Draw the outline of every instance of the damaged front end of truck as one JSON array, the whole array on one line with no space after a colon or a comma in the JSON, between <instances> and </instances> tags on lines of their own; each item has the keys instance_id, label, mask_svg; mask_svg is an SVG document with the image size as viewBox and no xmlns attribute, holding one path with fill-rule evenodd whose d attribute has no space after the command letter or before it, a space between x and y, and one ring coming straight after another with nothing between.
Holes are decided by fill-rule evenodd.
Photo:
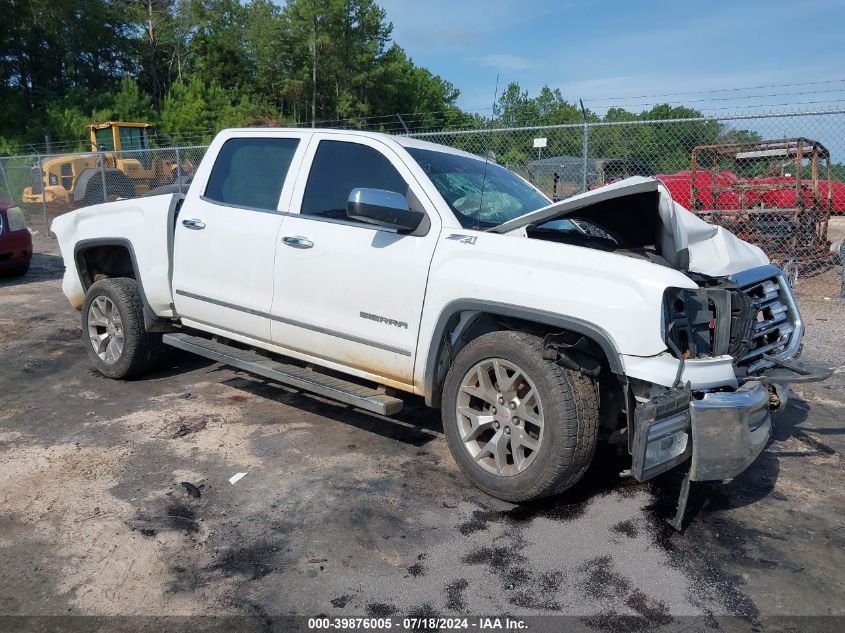
<instances>
[{"instance_id":1,"label":"damaged front end of truck","mask_svg":"<svg viewBox=\"0 0 845 633\"><path fill-rule=\"evenodd\" d=\"M760 454L766 446L772 430L771 412L783 408L788 400L791 384L822 380L830 376L831 371L799 361L804 326L791 289L783 272L775 266L765 265L718 280L694 274L699 290L667 288L664 303L664 322L667 346L678 361L677 378L672 386L654 395L634 394L635 405L629 447L632 459L631 474L638 480L645 481L690 459L688 473L683 483L677 514L672 523L677 530L681 527L690 481L709 481L730 479L742 473ZM732 364L737 385L728 384L706 388L684 380L687 367L713 358L724 358Z\"/></svg>"},{"instance_id":2,"label":"damaged front end of truck","mask_svg":"<svg viewBox=\"0 0 845 633\"><path fill-rule=\"evenodd\" d=\"M681 271L693 284L683 288L668 287L664 290L660 326L666 351L653 357L625 357L621 414L627 423L614 435L616 442L625 443L632 460L630 475L642 482L688 463L673 527L681 529L690 482L726 480L741 474L764 450L772 431L771 412L785 406L791 384L826 379L832 371L799 361L804 326L793 292L783 271L772 265L760 249L743 241L721 227L708 224L673 201L666 187L651 178L630 178L546 207L494 229L499 232L587 247L647 261Z\"/></svg>"}]
</instances>

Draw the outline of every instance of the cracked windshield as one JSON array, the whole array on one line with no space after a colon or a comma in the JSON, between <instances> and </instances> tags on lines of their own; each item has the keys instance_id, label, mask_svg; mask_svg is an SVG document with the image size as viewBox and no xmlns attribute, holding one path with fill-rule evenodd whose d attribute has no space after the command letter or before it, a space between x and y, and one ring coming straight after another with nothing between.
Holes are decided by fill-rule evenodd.
<instances>
[{"instance_id":1,"label":"cracked windshield","mask_svg":"<svg viewBox=\"0 0 845 633\"><path fill-rule=\"evenodd\" d=\"M408 147L408 151L431 179L464 228L491 228L550 204L550 200L512 172L491 162L449 153Z\"/></svg>"}]
</instances>

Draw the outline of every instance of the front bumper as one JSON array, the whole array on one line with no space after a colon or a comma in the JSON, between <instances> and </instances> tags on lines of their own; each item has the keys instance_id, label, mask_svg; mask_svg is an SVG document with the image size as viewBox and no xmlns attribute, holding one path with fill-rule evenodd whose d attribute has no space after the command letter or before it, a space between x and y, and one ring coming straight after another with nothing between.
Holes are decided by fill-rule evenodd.
<instances>
[{"instance_id":1,"label":"front bumper","mask_svg":"<svg viewBox=\"0 0 845 633\"><path fill-rule=\"evenodd\" d=\"M735 477L744 471L760 454L766 446L772 430L771 409L773 402L782 408L788 396L790 383L824 380L831 375L831 370L819 368L793 359L775 361L775 366L734 390L700 392L687 389L672 389L638 406L635 412L631 447L632 475L643 482L690 459L689 480L694 481L723 480Z\"/></svg>"},{"instance_id":2,"label":"front bumper","mask_svg":"<svg viewBox=\"0 0 845 633\"><path fill-rule=\"evenodd\" d=\"M700 399L692 400L690 406L692 453L690 481L720 480L732 478L744 471L759 455L767 444L772 428L768 388L759 381L746 383L734 392L708 392Z\"/></svg>"}]
</instances>

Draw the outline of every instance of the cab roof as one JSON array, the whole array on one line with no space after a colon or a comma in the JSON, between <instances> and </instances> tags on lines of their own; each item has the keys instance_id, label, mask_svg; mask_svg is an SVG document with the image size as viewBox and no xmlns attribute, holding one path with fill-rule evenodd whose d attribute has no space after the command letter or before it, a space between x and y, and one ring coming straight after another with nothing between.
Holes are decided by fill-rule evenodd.
<instances>
[{"instance_id":1,"label":"cab roof","mask_svg":"<svg viewBox=\"0 0 845 633\"><path fill-rule=\"evenodd\" d=\"M357 136L359 137L377 139L388 144L394 143L406 148L424 149L452 154L484 161L484 157L451 147L404 135L394 135L377 132L349 129L331 128L305 128L283 127L249 127L247 128L232 128L221 131L230 136L237 136L241 134L268 133L319 133Z\"/></svg>"}]
</instances>

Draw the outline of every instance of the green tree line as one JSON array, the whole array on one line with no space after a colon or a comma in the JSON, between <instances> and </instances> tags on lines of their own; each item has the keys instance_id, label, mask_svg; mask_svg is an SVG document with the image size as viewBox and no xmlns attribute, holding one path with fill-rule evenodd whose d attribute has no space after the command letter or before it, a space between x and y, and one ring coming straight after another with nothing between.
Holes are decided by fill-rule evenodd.
<instances>
[{"instance_id":1,"label":"green tree line","mask_svg":"<svg viewBox=\"0 0 845 633\"><path fill-rule=\"evenodd\" d=\"M267 0L0 0L0 154L26 153L50 140L55 152L86 149L85 125L106 120L148 121L178 144L205 143L221 128L248 125L302 125L311 122L374 129L452 130L488 127L500 130L488 135L452 135L450 143L476 153L494 152L501 163L522 166L537 157L529 133L500 129L591 122L629 122L701 117L699 110L663 104L638 114L614 107L601 117L546 85L534 97L513 81L501 91L492 113L485 116L464 112L457 105L459 90L447 80L416 64L392 37L392 25L376 0L288 0L283 7ZM624 157L645 162L658 173L688 168L691 150L695 145L759 139L757 134L709 121L686 121L668 124L595 127L590 130L589 149L592 158ZM582 154L583 131L578 127L549 131L545 156Z\"/></svg>"},{"instance_id":2,"label":"green tree line","mask_svg":"<svg viewBox=\"0 0 845 633\"><path fill-rule=\"evenodd\" d=\"M0 0L0 149L44 141L45 135L57 144L82 140L87 123L112 119L149 121L174 138L189 136L203 141L221 127L259 122L283 124L382 116L395 124L395 113L409 113L415 127L443 127L465 124L473 118L454 105L460 92L449 82L414 63L403 49L391 39L392 26L375 0L290 0L283 8L267 0L77 0L68 3L51 0Z\"/></svg>"}]
</instances>

